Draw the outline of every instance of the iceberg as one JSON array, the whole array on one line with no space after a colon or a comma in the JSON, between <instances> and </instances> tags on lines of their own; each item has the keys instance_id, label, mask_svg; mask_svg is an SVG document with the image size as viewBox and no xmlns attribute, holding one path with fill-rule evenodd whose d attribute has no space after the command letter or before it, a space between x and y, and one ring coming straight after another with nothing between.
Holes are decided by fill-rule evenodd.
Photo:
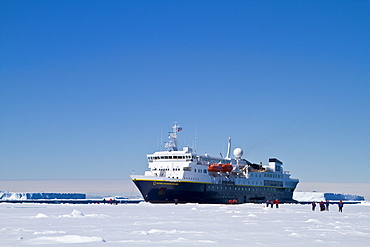
<instances>
[{"instance_id":1,"label":"iceberg","mask_svg":"<svg viewBox=\"0 0 370 247\"><path fill-rule=\"evenodd\" d=\"M86 199L86 194L78 193L24 193L8 192L0 191L0 200L32 200L49 199L53 200L54 199Z\"/></svg>"},{"instance_id":2,"label":"iceberg","mask_svg":"<svg viewBox=\"0 0 370 247\"><path fill-rule=\"evenodd\" d=\"M347 194L335 193L312 192L294 192L293 195L293 199L299 202L326 201L326 200L333 201L337 201L341 200L346 201L365 201L365 200L364 196Z\"/></svg>"}]
</instances>

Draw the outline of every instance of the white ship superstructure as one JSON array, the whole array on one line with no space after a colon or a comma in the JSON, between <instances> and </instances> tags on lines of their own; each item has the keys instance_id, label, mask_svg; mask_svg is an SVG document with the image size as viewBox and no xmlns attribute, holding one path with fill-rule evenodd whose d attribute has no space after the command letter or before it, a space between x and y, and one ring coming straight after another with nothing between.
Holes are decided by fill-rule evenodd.
<instances>
[{"instance_id":1,"label":"white ship superstructure","mask_svg":"<svg viewBox=\"0 0 370 247\"><path fill-rule=\"evenodd\" d=\"M169 149L165 151L160 151L147 155L149 167L144 176L136 175L131 176L146 201L157 202L171 202L175 201L184 202L215 203L226 203L231 200L239 202L259 202L278 199L283 202L293 201L292 194L298 182L298 179L291 179L289 172L283 170L281 161L276 158L270 158L268 164L254 164L242 158L243 150L237 147L233 152L235 158L230 158L231 144L230 137L228 141L228 150L225 158L210 157L209 155L198 155L189 147L183 147L182 150L178 150L177 143L177 134L183 129L175 123L173 130L168 137L172 140L165 145Z\"/></svg>"}]
</instances>

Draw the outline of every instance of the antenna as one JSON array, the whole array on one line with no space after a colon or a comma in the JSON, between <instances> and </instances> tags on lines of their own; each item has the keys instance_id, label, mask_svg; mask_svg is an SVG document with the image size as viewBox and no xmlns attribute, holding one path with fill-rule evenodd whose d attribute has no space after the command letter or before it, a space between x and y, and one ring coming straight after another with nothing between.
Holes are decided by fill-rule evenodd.
<instances>
[{"instance_id":1,"label":"antenna","mask_svg":"<svg viewBox=\"0 0 370 247\"><path fill-rule=\"evenodd\" d=\"M160 146L160 151L162 151L162 145L163 141L162 136L163 136L162 131L162 125L161 128L161 133L160 137L161 135Z\"/></svg>"},{"instance_id":2,"label":"antenna","mask_svg":"<svg viewBox=\"0 0 370 247\"><path fill-rule=\"evenodd\" d=\"M196 123L195 129L195 133L194 146L194 152L196 152L197 137L197 125Z\"/></svg>"}]
</instances>

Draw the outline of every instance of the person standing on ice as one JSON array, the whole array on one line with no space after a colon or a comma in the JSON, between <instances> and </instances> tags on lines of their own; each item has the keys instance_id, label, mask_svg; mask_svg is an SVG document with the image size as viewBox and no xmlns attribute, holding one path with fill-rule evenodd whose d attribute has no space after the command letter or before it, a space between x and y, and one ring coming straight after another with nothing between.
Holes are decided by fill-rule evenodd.
<instances>
[{"instance_id":1,"label":"person standing on ice","mask_svg":"<svg viewBox=\"0 0 370 247\"><path fill-rule=\"evenodd\" d=\"M339 212L342 212L343 205L344 205L341 199L338 204L339 210Z\"/></svg>"},{"instance_id":2,"label":"person standing on ice","mask_svg":"<svg viewBox=\"0 0 370 247\"><path fill-rule=\"evenodd\" d=\"M325 205L323 201L321 201L319 205L320 205L320 211L325 211Z\"/></svg>"},{"instance_id":3,"label":"person standing on ice","mask_svg":"<svg viewBox=\"0 0 370 247\"><path fill-rule=\"evenodd\" d=\"M276 208L279 208L279 200L277 198L274 202L276 206Z\"/></svg>"},{"instance_id":4,"label":"person standing on ice","mask_svg":"<svg viewBox=\"0 0 370 247\"><path fill-rule=\"evenodd\" d=\"M316 205L316 203L314 202L310 203L312 204L312 211L315 211Z\"/></svg>"},{"instance_id":5,"label":"person standing on ice","mask_svg":"<svg viewBox=\"0 0 370 247\"><path fill-rule=\"evenodd\" d=\"M329 201L327 199L325 203L326 209L326 211L329 211Z\"/></svg>"}]
</instances>

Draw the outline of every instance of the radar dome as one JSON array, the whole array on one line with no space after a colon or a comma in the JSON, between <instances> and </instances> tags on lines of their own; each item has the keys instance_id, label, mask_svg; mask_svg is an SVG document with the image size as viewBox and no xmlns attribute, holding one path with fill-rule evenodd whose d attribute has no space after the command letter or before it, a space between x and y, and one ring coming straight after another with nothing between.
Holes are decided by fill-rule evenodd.
<instances>
[{"instance_id":1,"label":"radar dome","mask_svg":"<svg viewBox=\"0 0 370 247\"><path fill-rule=\"evenodd\" d=\"M236 158L241 158L243 155L243 150L241 148L238 148L234 149L233 153Z\"/></svg>"}]
</instances>

